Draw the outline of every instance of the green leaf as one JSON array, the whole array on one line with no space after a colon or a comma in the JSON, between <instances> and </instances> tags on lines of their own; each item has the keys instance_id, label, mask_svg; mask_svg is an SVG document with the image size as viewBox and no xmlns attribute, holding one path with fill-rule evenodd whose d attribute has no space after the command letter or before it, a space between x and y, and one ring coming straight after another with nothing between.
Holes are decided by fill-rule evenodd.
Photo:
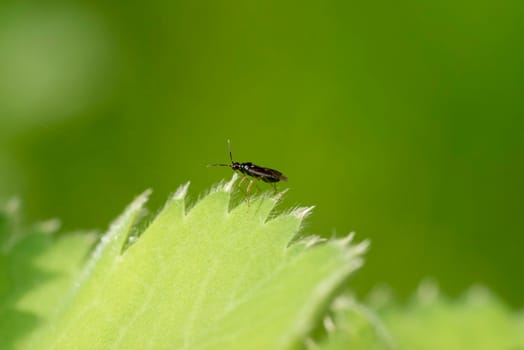
<instances>
[{"instance_id":1,"label":"green leaf","mask_svg":"<svg viewBox=\"0 0 524 350\"><path fill-rule=\"evenodd\" d=\"M331 308L331 314L325 317L322 328L309 342L309 349L320 350L387 350L404 349L402 350L435 349L457 350L468 349L490 350L495 349L524 349L524 315L515 312L508 308L483 287L473 287L461 298L452 301L441 295L433 282L423 282L419 288L416 296L407 306L394 301L389 290L385 288L377 288L370 296L369 308L346 296L340 296L335 299Z\"/></svg>"},{"instance_id":2,"label":"green leaf","mask_svg":"<svg viewBox=\"0 0 524 350\"><path fill-rule=\"evenodd\" d=\"M375 313L365 306L359 303L351 296L342 294L335 299L331 305L329 313L325 315L321 325L316 331L308 340L307 344L308 349L321 350L344 350L348 349L357 350L392 350L397 349L395 341L383 323Z\"/></svg>"},{"instance_id":3,"label":"green leaf","mask_svg":"<svg viewBox=\"0 0 524 350\"><path fill-rule=\"evenodd\" d=\"M318 350L465 349L524 349L524 318L515 314L484 289L474 288L462 300L451 302L439 295L437 287L430 283L422 284L414 301L406 307L392 302L387 292L373 292L369 309L339 291L351 273L360 266L367 244L351 245L352 235L340 240L323 240L316 237L296 239L301 224L312 208L301 208L279 215L274 214L277 199L267 195L233 205L231 198L235 176L232 181L215 189L189 210L185 198L188 186L183 186L175 193L155 219L145 226L142 213L150 191L138 197L111 227L87 258L95 235L83 233L57 234L57 222L53 220L28 227L21 224L15 200L0 209L0 349L305 349Z\"/></svg>"},{"instance_id":4,"label":"green leaf","mask_svg":"<svg viewBox=\"0 0 524 350\"><path fill-rule=\"evenodd\" d=\"M231 190L236 177L232 181L218 187L200 201L190 210L186 210L185 198L187 185L180 188L139 238L125 249L148 193L138 197L102 239L73 288L64 298L68 303L42 336L35 338L34 346L44 349L285 349L301 347L308 335L323 317L337 289L362 262L360 256L365 249L364 245L350 246L350 238L320 243L314 239L296 240L290 244L311 208L299 208L281 215L272 215L277 199L266 196L243 202L230 210Z\"/></svg>"},{"instance_id":5,"label":"green leaf","mask_svg":"<svg viewBox=\"0 0 524 350\"><path fill-rule=\"evenodd\" d=\"M416 296L407 306L398 303L386 302L376 308L398 345L399 349L411 350L420 349L447 349L451 350L472 349L480 350L505 349L524 349L524 316L513 311L501 302L486 289L478 286L470 289L463 297L456 300L450 300L439 293L437 286L431 282L423 282L419 288Z\"/></svg>"},{"instance_id":6,"label":"green leaf","mask_svg":"<svg viewBox=\"0 0 524 350\"><path fill-rule=\"evenodd\" d=\"M62 302L61 297L72 283L73 277L77 276L95 238L93 234L80 233L56 234L57 222L53 220L30 227L21 226L18 211L18 201L12 200L0 209L0 349L27 348L25 344L31 336L36 336L47 322L54 317L54 312Z\"/></svg>"}]
</instances>

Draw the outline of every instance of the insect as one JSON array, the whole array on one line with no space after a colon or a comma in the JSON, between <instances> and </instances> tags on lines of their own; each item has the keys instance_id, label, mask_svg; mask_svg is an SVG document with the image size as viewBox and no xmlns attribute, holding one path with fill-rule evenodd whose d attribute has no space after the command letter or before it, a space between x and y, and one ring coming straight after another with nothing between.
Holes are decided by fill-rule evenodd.
<instances>
[{"instance_id":1,"label":"insect","mask_svg":"<svg viewBox=\"0 0 524 350\"><path fill-rule=\"evenodd\" d=\"M255 178L251 179L246 189L246 193L249 191L253 184L255 179L272 184L276 193L277 189L275 184L280 181L288 181L287 177L283 175L280 171L273 169L256 165L250 162L241 163L233 161L231 149L231 144L229 139L228 142L228 148L231 164L209 164L208 167L221 166L230 167L232 170L237 171L243 174L242 180L238 183L240 187L241 183L249 177Z\"/></svg>"}]
</instances>

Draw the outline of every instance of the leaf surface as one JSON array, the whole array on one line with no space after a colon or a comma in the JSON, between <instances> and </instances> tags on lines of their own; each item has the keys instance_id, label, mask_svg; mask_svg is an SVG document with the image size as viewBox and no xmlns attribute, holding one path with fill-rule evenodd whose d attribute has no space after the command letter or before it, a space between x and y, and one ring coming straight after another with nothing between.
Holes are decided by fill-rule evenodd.
<instances>
[{"instance_id":1,"label":"leaf surface","mask_svg":"<svg viewBox=\"0 0 524 350\"><path fill-rule=\"evenodd\" d=\"M301 347L308 334L323 315L336 290L362 262L360 256L364 249L349 245L349 239L316 244L310 239L290 244L311 208L302 208L276 216L271 215L277 200L267 196L244 202L230 210L231 190L235 178L229 183L218 187L186 212L185 196L188 186L183 186L168 202L164 208L132 245L124 249L147 194L142 195L133 203L101 241L69 297L69 304L38 343L47 349L285 349Z\"/></svg>"},{"instance_id":2,"label":"leaf surface","mask_svg":"<svg viewBox=\"0 0 524 350\"><path fill-rule=\"evenodd\" d=\"M95 238L93 234L83 232L60 234L56 232L58 223L54 220L27 227L21 224L20 215L17 208L19 204L15 199L5 205L0 211L0 349L28 348L27 344L30 339L38 334L53 317L63 302L64 291L70 287L80 271Z\"/></svg>"}]
</instances>

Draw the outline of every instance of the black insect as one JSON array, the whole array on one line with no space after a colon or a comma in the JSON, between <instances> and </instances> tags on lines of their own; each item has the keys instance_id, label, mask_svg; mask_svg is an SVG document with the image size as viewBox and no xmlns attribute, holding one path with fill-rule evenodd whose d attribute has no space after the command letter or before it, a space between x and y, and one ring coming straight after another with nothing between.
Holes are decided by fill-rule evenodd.
<instances>
[{"instance_id":1,"label":"black insect","mask_svg":"<svg viewBox=\"0 0 524 350\"><path fill-rule=\"evenodd\" d=\"M246 189L248 193L255 179L272 184L276 192L276 183L280 181L288 181L287 177L277 170L256 165L250 162L239 163L233 161L231 149L230 140L228 140L228 147L231 164L210 164L207 166L223 166L228 167L243 174L241 181L239 183L239 187L243 181L249 177L253 177L254 179L251 179Z\"/></svg>"}]
</instances>

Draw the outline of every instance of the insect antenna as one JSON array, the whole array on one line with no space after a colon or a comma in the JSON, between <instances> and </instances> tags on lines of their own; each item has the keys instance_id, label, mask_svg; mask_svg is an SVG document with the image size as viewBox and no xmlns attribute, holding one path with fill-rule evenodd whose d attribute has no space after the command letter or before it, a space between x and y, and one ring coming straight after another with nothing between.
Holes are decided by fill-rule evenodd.
<instances>
[{"instance_id":1,"label":"insect antenna","mask_svg":"<svg viewBox=\"0 0 524 350\"><path fill-rule=\"evenodd\" d=\"M230 157L231 163L235 163L233 161L231 147L231 143L229 138L228 141L228 149Z\"/></svg>"},{"instance_id":2,"label":"insect antenna","mask_svg":"<svg viewBox=\"0 0 524 350\"><path fill-rule=\"evenodd\" d=\"M231 167L231 165L229 164L208 164L207 167L219 167L217 166Z\"/></svg>"}]
</instances>

